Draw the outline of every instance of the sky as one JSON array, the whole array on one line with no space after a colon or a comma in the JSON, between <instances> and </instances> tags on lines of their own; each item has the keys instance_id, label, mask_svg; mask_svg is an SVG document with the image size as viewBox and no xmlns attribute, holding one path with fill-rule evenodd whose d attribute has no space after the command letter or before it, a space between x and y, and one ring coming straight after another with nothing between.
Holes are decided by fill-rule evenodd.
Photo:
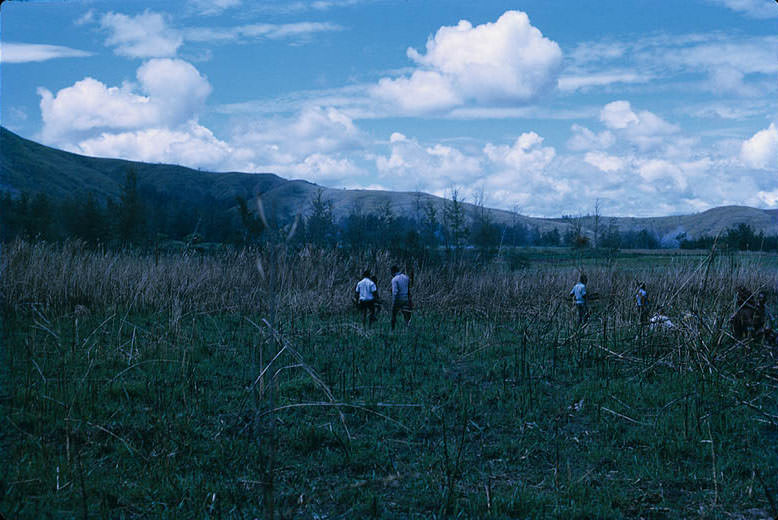
<instances>
[{"instance_id":1,"label":"sky","mask_svg":"<svg viewBox=\"0 0 778 520\"><path fill-rule=\"evenodd\" d=\"M420 191L472 200L482 193L487 205L545 217L590 213L597 204L602 215L651 216L692 213L727 204L778 208L778 3L774 0L394 0L165 0L128 2L112 0L6 0L0 12L0 124L26 138L84 155L178 164L210 171L269 172L330 187Z\"/></svg>"}]
</instances>

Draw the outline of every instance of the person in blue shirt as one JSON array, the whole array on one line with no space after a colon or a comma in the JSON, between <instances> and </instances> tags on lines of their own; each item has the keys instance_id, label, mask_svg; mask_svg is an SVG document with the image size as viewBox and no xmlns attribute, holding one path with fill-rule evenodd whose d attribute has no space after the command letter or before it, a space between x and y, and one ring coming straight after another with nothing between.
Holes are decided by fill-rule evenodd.
<instances>
[{"instance_id":1,"label":"person in blue shirt","mask_svg":"<svg viewBox=\"0 0 778 520\"><path fill-rule=\"evenodd\" d=\"M635 296L636 300L636 304L639 316L641 323L645 323L647 321L648 313L648 299L646 287L645 283L640 283Z\"/></svg>"}]
</instances>

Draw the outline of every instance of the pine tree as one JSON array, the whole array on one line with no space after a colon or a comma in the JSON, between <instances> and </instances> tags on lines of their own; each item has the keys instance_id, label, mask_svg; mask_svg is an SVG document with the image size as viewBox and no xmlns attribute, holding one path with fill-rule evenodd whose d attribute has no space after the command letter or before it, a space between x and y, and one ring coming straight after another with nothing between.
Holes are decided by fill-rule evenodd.
<instances>
[{"instance_id":1,"label":"pine tree","mask_svg":"<svg viewBox=\"0 0 778 520\"><path fill-rule=\"evenodd\" d=\"M107 236L107 226L106 217L100 205L92 192L89 192L86 198L81 205L78 213L80 236L85 242L91 246L95 246L100 242L106 240Z\"/></svg>"},{"instance_id":2,"label":"pine tree","mask_svg":"<svg viewBox=\"0 0 778 520\"><path fill-rule=\"evenodd\" d=\"M122 244L140 244L143 240L146 226L144 209L138 188L138 182L136 170L130 168L127 172L124 183L121 189L118 211L117 226L118 237Z\"/></svg>"},{"instance_id":3,"label":"pine tree","mask_svg":"<svg viewBox=\"0 0 778 520\"><path fill-rule=\"evenodd\" d=\"M319 189L310 202L311 208L311 213L306 222L306 230L307 240L312 243L321 245L329 243L333 240L335 228L332 209L332 201L323 198L323 190Z\"/></svg>"}]
</instances>

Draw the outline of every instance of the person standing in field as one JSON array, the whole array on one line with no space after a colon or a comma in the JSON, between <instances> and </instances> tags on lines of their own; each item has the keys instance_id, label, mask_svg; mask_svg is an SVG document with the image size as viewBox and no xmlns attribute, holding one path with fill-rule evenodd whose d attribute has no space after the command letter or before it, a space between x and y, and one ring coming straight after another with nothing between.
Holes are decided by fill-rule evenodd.
<instances>
[{"instance_id":1,"label":"person standing in field","mask_svg":"<svg viewBox=\"0 0 778 520\"><path fill-rule=\"evenodd\" d=\"M371 278L369 270L363 271L363 278L356 284L355 297L357 301L357 305L363 317L363 326L366 324L369 316L369 323L371 324L377 320L376 315L376 303L378 296L377 286Z\"/></svg>"},{"instance_id":2,"label":"person standing in field","mask_svg":"<svg viewBox=\"0 0 778 520\"><path fill-rule=\"evenodd\" d=\"M750 289L741 285L736 288L735 307L735 313L730 317L730 321L736 340L747 338L754 332L754 317L757 312L757 307L754 300L754 296Z\"/></svg>"},{"instance_id":3,"label":"person standing in field","mask_svg":"<svg viewBox=\"0 0 778 520\"><path fill-rule=\"evenodd\" d=\"M636 292L635 299L636 297L636 304L639 316L640 322L645 323L647 319L648 311L648 298L645 283L641 282Z\"/></svg>"},{"instance_id":4,"label":"person standing in field","mask_svg":"<svg viewBox=\"0 0 778 520\"><path fill-rule=\"evenodd\" d=\"M574 303L578 313L579 320L579 324L583 324L585 322L587 315L587 293L586 289L587 277L585 274L581 274L578 283L574 285L570 293L573 298Z\"/></svg>"},{"instance_id":5,"label":"person standing in field","mask_svg":"<svg viewBox=\"0 0 778 520\"><path fill-rule=\"evenodd\" d=\"M401 312L406 323L409 324L411 318L412 304L410 290L410 278L405 274L396 266L392 266L391 270L392 278L391 282L392 298L392 310L391 325L392 331L395 327L397 314Z\"/></svg>"}]
</instances>

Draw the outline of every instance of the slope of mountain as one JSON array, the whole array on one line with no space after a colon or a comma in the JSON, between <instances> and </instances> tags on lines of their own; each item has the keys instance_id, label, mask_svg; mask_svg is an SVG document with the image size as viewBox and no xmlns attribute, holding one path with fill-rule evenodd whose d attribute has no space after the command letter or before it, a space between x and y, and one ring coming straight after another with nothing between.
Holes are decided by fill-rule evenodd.
<instances>
[{"instance_id":1,"label":"slope of mountain","mask_svg":"<svg viewBox=\"0 0 778 520\"><path fill-rule=\"evenodd\" d=\"M20 137L0 126L0 188L14 192L45 193L56 200L82 195L90 191L100 198L117 197L128 169L133 168L137 173L140 185L147 184L164 193L168 193L183 201L198 201L210 196L219 200L234 199L235 195L250 196L256 192L268 191L287 181L273 174L211 173L173 165L143 163L114 159L92 158L51 148Z\"/></svg>"},{"instance_id":2,"label":"slope of mountain","mask_svg":"<svg viewBox=\"0 0 778 520\"><path fill-rule=\"evenodd\" d=\"M742 223L747 224L758 231L762 231L768 235L778 235L778 214L772 211L743 206L725 206L711 209L698 214L644 219L630 219L632 227L644 227L655 230L660 236L677 235L684 232L691 237L696 237L702 235L715 235L729 228Z\"/></svg>"},{"instance_id":3,"label":"slope of mountain","mask_svg":"<svg viewBox=\"0 0 778 520\"><path fill-rule=\"evenodd\" d=\"M309 212L311 199L322 189L325 199L331 201L335 218L340 220L354 210L373 214L390 203L393 214L401 216L415 216L420 206L431 204L442 214L444 199L424 193L369 190L350 190L326 188L303 180L287 180L270 173L206 172L180 166L88 157L48 147L23 138L0 126L0 191L43 193L56 199L82 196L91 191L100 199L118 196L127 171L131 168L137 173L140 186L147 185L184 203L198 204L210 199L234 204L235 197L240 196L248 199L260 194L267 211L283 217ZM498 223L522 222L536 227L542 232L557 228L562 232L570 225L552 220L526 217L502 210L490 209L491 217ZM476 207L465 203L466 211L472 212Z\"/></svg>"},{"instance_id":4,"label":"slope of mountain","mask_svg":"<svg viewBox=\"0 0 778 520\"><path fill-rule=\"evenodd\" d=\"M445 199L424 193L371 190L350 190L325 188L304 180L287 180L271 173L207 172L180 166L88 157L48 147L23 138L0 126L0 191L40 193L56 199L78 197L92 191L99 199L117 197L126 174L130 167L136 171L140 185L147 185L185 204L199 204L215 200L233 206L236 195L248 199L260 194L266 210L282 217L309 212L311 199L321 189L325 199L331 201L335 218L339 219L354 211L374 214L389 204L395 215L416 217L426 204L436 207L440 219ZM770 235L778 234L778 209L765 210L740 206L730 206L711 209L700 214L649 218L600 217L601 230L612 224L622 231L647 229L664 238L671 238L683 233L692 239L701 235L714 235L726 228L745 223ZM497 209L489 209L492 220L499 224L521 223L535 227L541 232L557 229L563 234L572 224L567 220L528 217ZM592 230L595 220L585 216L582 220L585 229ZM476 206L465 204L466 211L472 213Z\"/></svg>"},{"instance_id":5,"label":"slope of mountain","mask_svg":"<svg viewBox=\"0 0 778 520\"><path fill-rule=\"evenodd\" d=\"M666 243L671 243L679 236L684 235L689 238L696 238L703 235L714 236L727 229L738 225L742 223L750 226L757 232L761 231L768 235L778 235L778 210L767 210L743 206L724 206L710 209L697 214L659 217L600 217L599 227L602 231L613 225L621 231L638 231L645 229L652 231ZM586 216L582 218L583 226L591 231L595 225L594 217Z\"/></svg>"}]
</instances>

